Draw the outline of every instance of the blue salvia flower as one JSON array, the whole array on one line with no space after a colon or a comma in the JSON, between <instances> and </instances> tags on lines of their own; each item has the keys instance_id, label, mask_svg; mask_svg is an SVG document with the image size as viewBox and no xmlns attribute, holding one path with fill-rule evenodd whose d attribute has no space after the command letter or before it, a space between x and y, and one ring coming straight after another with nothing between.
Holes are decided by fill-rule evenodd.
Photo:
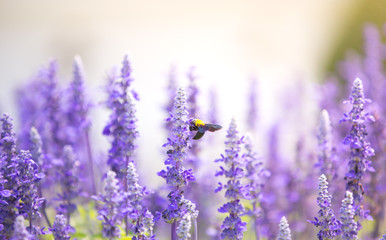
<instances>
[{"instance_id":1,"label":"blue salvia flower","mask_svg":"<svg viewBox=\"0 0 386 240\"><path fill-rule=\"evenodd\" d=\"M94 196L96 193L96 189L94 171L94 165L92 155L91 145L89 135L89 133L91 122L88 116L90 105L86 98L85 87L85 77L82 60L79 56L75 56L73 64L73 77L68 90L68 96L67 103L68 133L71 144L80 159L85 159L80 162L86 171L85 175L84 190L88 189Z\"/></svg>"},{"instance_id":2,"label":"blue salvia flower","mask_svg":"<svg viewBox=\"0 0 386 240\"><path fill-rule=\"evenodd\" d=\"M346 191L345 199L342 201L342 205L340 209L341 220L342 226L342 239L345 240L353 240L358 239L358 231L357 224L354 219L355 215L354 201L352 192Z\"/></svg>"},{"instance_id":3,"label":"blue salvia flower","mask_svg":"<svg viewBox=\"0 0 386 240\"><path fill-rule=\"evenodd\" d=\"M332 149L333 151L332 142L332 128L330 120L329 113L325 109L320 113L318 128L317 132L318 148L318 161L317 166L320 167L320 173L325 175L328 181L330 181L336 177L335 167L332 156Z\"/></svg>"},{"instance_id":4,"label":"blue salvia flower","mask_svg":"<svg viewBox=\"0 0 386 240\"><path fill-rule=\"evenodd\" d=\"M34 234L38 234L39 230L38 228L33 226L32 221L40 217L39 209L44 199L38 195L38 189L37 185L44 177L44 173L41 173L38 166L32 159L32 157L29 151L20 150L20 152L9 167L13 172L13 177L17 183L13 187L13 191L16 195L19 201L17 208L19 214L23 215L30 223L29 231Z\"/></svg>"},{"instance_id":5,"label":"blue salvia flower","mask_svg":"<svg viewBox=\"0 0 386 240\"><path fill-rule=\"evenodd\" d=\"M368 158L374 155L374 151L364 137L367 135L365 123L367 120L374 121L373 117L367 113L364 112L364 104L370 101L370 100L364 98L364 95L362 81L358 78L356 78L353 83L352 92L348 101L348 102L352 104L352 108L350 112L345 114L341 121L351 123L351 128L349 133L344 140L344 144L349 145L350 147L350 159L348 164L349 168L345 178L347 179L346 190L352 193L354 200L354 207L356 216L367 218L369 217L367 212L363 210L362 204L364 192L364 189L362 183L363 178L366 171L375 171L371 164L371 162ZM360 224L358 224L358 228L360 228Z\"/></svg>"},{"instance_id":6,"label":"blue salvia flower","mask_svg":"<svg viewBox=\"0 0 386 240\"><path fill-rule=\"evenodd\" d=\"M27 240L34 239L33 235L30 234L27 230L24 224L25 219L24 218L22 215L18 215L20 216L17 216L14 224L14 231L13 236L9 239L14 240Z\"/></svg>"},{"instance_id":7,"label":"blue salvia flower","mask_svg":"<svg viewBox=\"0 0 386 240\"><path fill-rule=\"evenodd\" d=\"M58 65L56 61L52 61L47 68L43 70L42 75L43 81L41 93L41 97L44 99L44 103L40 110L42 115L39 124L36 125L42 137L45 151L51 161L47 161L47 165L54 159L60 159L64 145L69 144L70 142L67 133L68 128L66 126L65 115L65 111L62 104L63 96L62 90L58 84L57 73Z\"/></svg>"},{"instance_id":8,"label":"blue salvia flower","mask_svg":"<svg viewBox=\"0 0 386 240\"><path fill-rule=\"evenodd\" d=\"M40 134L39 134L38 130L34 127L33 126L30 130L30 138L31 146L30 150L32 157L33 160L40 166L38 167L42 167L44 162L44 156L43 151L42 149L43 145Z\"/></svg>"},{"instance_id":9,"label":"blue salvia flower","mask_svg":"<svg viewBox=\"0 0 386 240\"><path fill-rule=\"evenodd\" d=\"M13 226L16 216L15 210L18 204L18 197L17 193L13 191L18 185L17 176L14 176L16 171L9 166L12 166L17 154L16 149L16 136L13 130L13 125L11 117L7 114L4 114L0 120L2 125L2 130L0 136L1 137L0 142L0 174L2 177L2 191L0 197L0 224L2 225L0 228L0 239L5 239L9 238L12 234L13 230Z\"/></svg>"},{"instance_id":10,"label":"blue salvia flower","mask_svg":"<svg viewBox=\"0 0 386 240\"><path fill-rule=\"evenodd\" d=\"M190 231L191 227L191 218L190 214L185 214L182 218L177 228L176 232L179 240L189 240L191 237Z\"/></svg>"},{"instance_id":11,"label":"blue salvia flower","mask_svg":"<svg viewBox=\"0 0 386 240\"><path fill-rule=\"evenodd\" d=\"M98 211L99 214L98 219L102 221L103 228L102 233L104 238L112 239L116 239L120 238L120 230L119 226L122 221L122 214L120 214L120 209L123 204L124 197L122 192L119 186L119 182L116 178L116 173L113 171L109 171L104 182L105 186L104 187L104 194L95 198L103 203L103 205Z\"/></svg>"},{"instance_id":12,"label":"blue salvia flower","mask_svg":"<svg viewBox=\"0 0 386 240\"><path fill-rule=\"evenodd\" d=\"M110 119L103 132L104 135L112 136L111 148L109 149L108 163L113 171L117 173L117 178L122 180L126 178L126 174L128 163L133 161L133 156L136 148L135 141L138 137L138 132L136 129L136 124L137 120L135 114L136 113L134 104L132 100L132 96L137 97L137 94L132 90L130 90L130 85L133 80L131 77L131 68L128 61L127 56L124 57L121 73L121 78L116 80L112 83L115 87L110 90L109 95L108 106L112 109L113 113L110 115Z\"/></svg>"},{"instance_id":13,"label":"blue salvia flower","mask_svg":"<svg viewBox=\"0 0 386 240\"><path fill-rule=\"evenodd\" d=\"M146 194L148 194L146 188L141 187L138 183L138 176L134 165L131 161L128 165L127 176L127 198L129 205L130 211L128 212L128 216L131 230L134 235L133 239L139 239L144 240L149 239L149 236L152 237L153 223L153 216L148 210L143 207L143 199Z\"/></svg>"},{"instance_id":14,"label":"blue salvia flower","mask_svg":"<svg viewBox=\"0 0 386 240\"><path fill-rule=\"evenodd\" d=\"M47 170L44 166L44 160L45 156L43 152L43 144L40 135L38 131L34 126L30 130L30 150L32 159L36 162L39 167L40 171L46 176L48 174ZM41 212L46 221L49 226L51 228L51 224L49 220L48 216L46 212L46 201L42 199L41 210ZM43 195L42 190L42 184L41 182L38 186L38 195L41 199Z\"/></svg>"},{"instance_id":15,"label":"blue salvia flower","mask_svg":"<svg viewBox=\"0 0 386 240\"><path fill-rule=\"evenodd\" d=\"M341 222L337 220L333 211L331 208L331 200L332 196L328 192L328 185L327 178L324 174L319 177L319 191L317 199L317 202L320 209L318 212L318 217L315 217L315 221L311 221L314 225L320 229L317 235L319 240L331 240L340 234Z\"/></svg>"},{"instance_id":16,"label":"blue salvia flower","mask_svg":"<svg viewBox=\"0 0 386 240\"><path fill-rule=\"evenodd\" d=\"M69 225L67 223L66 218L64 215L58 214L55 216L55 220L53 224L53 227L51 228L50 229L53 235L55 240L70 240L71 238L70 234L73 233L74 233L74 229Z\"/></svg>"},{"instance_id":17,"label":"blue salvia flower","mask_svg":"<svg viewBox=\"0 0 386 240\"><path fill-rule=\"evenodd\" d=\"M59 214L64 214L67 219L67 223L70 224L70 215L76 211L76 204L73 202L75 198L79 196L80 192L79 181L80 177L79 166L79 162L76 158L72 148L69 144L63 147L63 155L61 165L59 165L58 174L58 180L62 185L62 193L58 195L58 199L61 203L59 205L56 209Z\"/></svg>"},{"instance_id":18,"label":"blue salvia flower","mask_svg":"<svg viewBox=\"0 0 386 240\"><path fill-rule=\"evenodd\" d=\"M89 129L90 125L90 120L88 117L89 108L89 104L86 99L85 92L85 85L84 87L85 79L83 65L81 58L79 56L75 56L73 64L73 78L70 84L68 104L68 115L69 124L71 127L74 139L70 139L75 141L76 145L79 145L79 138Z\"/></svg>"},{"instance_id":19,"label":"blue salvia flower","mask_svg":"<svg viewBox=\"0 0 386 240\"><path fill-rule=\"evenodd\" d=\"M258 224L257 220L261 215L261 210L259 206L261 191L264 186L264 178L268 177L270 176L270 172L264 168L263 169L263 164L257 153L254 150L254 146L252 140L250 136L246 136L244 141L245 155L244 153L245 163L245 171L246 169L245 177L247 181L245 188L245 198L251 201L252 209L248 210L246 214L251 215L255 222L255 233L258 237Z\"/></svg>"},{"instance_id":20,"label":"blue salvia flower","mask_svg":"<svg viewBox=\"0 0 386 240\"><path fill-rule=\"evenodd\" d=\"M386 240L386 234L384 234L380 240Z\"/></svg>"},{"instance_id":21,"label":"blue salvia flower","mask_svg":"<svg viewBox=\"0 0 386 240\"><path fill-rule=\"evenodd\" d=\"M186 202L183 195L184 191L184 188L189 182L196 181L192 169L186 170L182 164L186 160L187 154L187 150L189 146L188 140L189 136L189 123L186 99L185 91L181 87L177 89L177 94L174 100L173 114L166 120L172 122L172 131L167 143L163 145L164 147L169 146L172 148L167 151L168 157L164 162L167 169L157 172L159 176L165 179L167 184L172 187L172 191L168 194L169 206L163 211L162 216L167 223L172 223L172 229L175 229L176 222L181 220L188 210L187 203L187 199ZM175 239L175 231L172 237L172 239Z\"/></svg>"},{"instance_id":22,"label":"blue salvia flower","mask_svg":"<svg viewBox=\"0 0 386 240\"><path fill-rule=\"evenodd\" d=\"M283 216L280 221L279 227L279 231L278 235L276 239L279 240L291 240L291 233L287 219Z\"/></svg>"},{"instance_id":23,"label":"blue salvia flower","mask_svg":"<svg viewBox=\"0 0 386 240\"><path fill-rule=\"evenodd\" d=\"M225 197L230 200L217 210L221 213L226 213L230 214L225 219L221 227L222 230L221 235L221 239L231 239L236 240L243 239L243 232L246 231L246 223L242 221L240 217L245 211L244 207L240 204L240 199L244 198L245 194L245 189L240 179L246 176L242 167L245 160L241 154L241 149L242 139L239 138L235 119L232 120L226 134L225 149L225 156L221 154L221 158L216 160L216 162L222 162L225 166L220 166L220 170L216 174L216 176L224 176L228 179L226 184L219 183L219 187L214 191L217 192L225 188Z\"/></svg>"}]
</instances>

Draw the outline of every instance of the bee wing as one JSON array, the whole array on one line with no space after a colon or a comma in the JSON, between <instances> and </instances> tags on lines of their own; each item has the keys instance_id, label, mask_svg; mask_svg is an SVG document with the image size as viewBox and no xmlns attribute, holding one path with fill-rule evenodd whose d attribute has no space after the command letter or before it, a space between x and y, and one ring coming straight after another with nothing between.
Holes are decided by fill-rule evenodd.
<instances>
[{"instance_id":1,"label":"bee wing","mask_svg":"<svg viewBox=\"0 0 386 240\"><path fill-rule=\"evenodd\" d=\"M207 130L210 130L208 131L213 132L221 129L222 127L221 125L213 124L206 124L205 126Z\"/></svg>"},{"instance_id":2,"label":"bee wing","mask_svg":"<svg viewBox=\"0 0 386 240\"><path fill-rule=\"evenodd\" d=\"M198 140L199 139L204 135L205 131L197 131L196 135L192 138L195 140Z\"/></svg>"}]
</instances>

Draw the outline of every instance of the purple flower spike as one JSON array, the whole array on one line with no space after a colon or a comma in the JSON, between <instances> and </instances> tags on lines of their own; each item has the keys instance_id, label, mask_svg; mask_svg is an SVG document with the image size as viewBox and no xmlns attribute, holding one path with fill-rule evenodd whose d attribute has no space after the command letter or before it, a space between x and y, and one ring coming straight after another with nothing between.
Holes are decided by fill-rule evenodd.
<instances>
[{"instance_id":1,"label":"purple flower spike","mask_svg":"<svg viewBox=\"0 0 386 240\"><path fill-rule=\"evenodd\" d=\"M366 135L367 135L365 123L367 121L372 121L373 117L367 113L364 112L364 104L370 100L364 98L363 86L361 81L358 77L353 83L352 92L348 102L352 104L352 108L350 112L345 114L341 121L351 123L351 128L349 133L344 140L344 144L349 145L350 147L350 159L348 164L349 168L345 178L347 181L346 186L346 190L352 193L354 200L355 215L363 218L366 216L362 206L363 196L365 192L362 183L363 178L366 171L375 171L371 164L371 162L368 158L374 155L374 151L370 146L370 145L365 139ZM358 228L360 228L359 224Z\"/></svg>"},{"instance_id":2,"label":"purple flower spike","mask_svg":"<svg viewBox=\"0 0 386 240\"><path fill-rule=\"evenodd\" d=\"M332 157L332 129L329 114L326 110L322 110L321 114L320 114L317 134L318 146L318 161L317 166L320 167L320 173L325 175L329 181L336 177L335 166Z\"/></svg>"},{"instance_id":3,"label":"purple flower spike","mask_svg":"<svg viewBox=\"0 0 386 240\"><path fill-rule=\"evenodd\" d=\"M333 211L331 208L331 200L332 196L328 192L328 184L327 179L325 175L321 175L319 179L319 191L317 199L317 202L320 209L318 212L318 217L315 217L315 221L311 221L314 225L320 229L317 236L319 240L331 240L340 234L341 222L337 220Z\"/></svg>"},{"instance_id":4,"label":"purple flower spike","mask_svg":"<svg viewBox=\"0 0 386 240\"><path fill-rule=\"evenodd\" d=\"M135 115L136 113L135 107L130 92L130 85L133 80L131 77L131 68L128 61L127 56L125 56L122 69L121 70L121 79L115 79L112 83L113 85L109 91L110 97L109 95L108 105L113 112L110 116L110 120L103 131L103 135L112 136L111 147L109 151L108 163L113 171L117 173L117 178L122 180L126 178L126 174L128 163L133 161L134 152L137 147L134 142L138 137L138 132L136 129L136 124L137 120Z\"/></svg>"},{"instance_id":5,"label":"purple flower spike","mask_svg":"<svg viewBox=\"0 0 386 240\"><path fill-rule=\"evenodd\" d=\"M20 199L20 203L18 207L18 212L31 222L33 220L40 217L39 208L44 200L38 196L38 191L37 184L44 178L44 174L40 173L38 165L32 160L31 154L27 151L21 150L17 157L14 160L12 166L13 171L13 175L17 183L17 188L15 185L14 191L17 192L18 198ZM30 231L34 232L38 231L35 229L30 229ZM32 222L30 225L32 226Z\"/></svg>"},{"instance_id":6,"label":"purple flower spike","mask_svg":"<svg viewBox=\"0 0 386 240\"><path fill-rule=\"evenodd\" d=\"M242 221L240 217L245 211L244 207L240 204L240 200L246 196L245 189L241 182L241 178L245 176L242 166L245 162L245 158L241 154L241 149L242 139L239 138L236 123L233 118L228 129L225 144L226 148L225 153L222 157L216 161L224 164L217 173L218 176L224 175L228 180L226 184L223 184L223 189L225 189L225 197L229 199L229 202L225 204L217 210L220 212L229 214L225 219L221 227L222 230L221 235L221 239L232 239L236 240L243 239L243 232L246 231L246 223Z\"/></svg>"},{"instance_id":7,"label":"purple flower spike","mask_svg":"<svg viewBox=\"0 0 386 240\"><path fill-rule=\"evenodd\" d=\"M50 229L54 236L55 240L69 240L71 239L70 234L73 233L74 233L74 229L69 225L67 223L65 216L59 214L55 216L55 220L53 224L53 227L51 228Z\"/></svg>"},{"instance_id":8,"label":"purple flower spike","mask_svg":"<svg viewBox=\"0 0 386 240\"><path fill-rule=\"evenodd\" d=\"M254 219L255 223L254 229L257 236L259 235L258 228L258 224L257 220L261 215L261 210L259 206L261 195L261 191L264 186L264 179L270 176L270 172L263 167L263 163L258 155L254 150L254 146L250 136L246 136L244 141L245 153L244 155L246 164L245 166L246 174L245 176L248 182L245 188L245 198L251 201L252 209L248 209L247 214L251 216Z\"/></svg>"},{"instance_id":9,"label":"purple flower spike","mask_svg":"<svg viewBox=\"0 0 386 240\"><path fill-rule=\"evenodd\" d=\"M122 216L119 210L123 203L123 195L121 191L120 192L119 182L116 178L115 172L109 171L105 180L104 193L105 194L95 198L103 203L103 205L98 211L99 214L98 219L102 221L103 228L102 233L104 238L112 239L116 239L120 238L120 234L121 232L119 226L121 224Z\"/></svg>"},{"instance_id":10,"label":"purple flower spike","mask_svg":"<svg viewBox=\"0 0 386 240\"><path fill-rule=\"evenodd\" d=\"M358 239L357 233L358 234L357 224L354 219L355 215L354 202L353 195L352 193L347 191L346 194L345 198L342 202L342 207L341 205L340 211L342 227L342 239L345 240L354 240Z\"/></svg>"},{"instance_id":11,"label":"purple flower spike","mask_svg":"<svg viewBox=\"0 0 386 240\"><path fill-rule=\"evenodd\" d=\"M3 116L0 121L1 121L2 127L0 145L2 152L2 157L3 161L8 162L12 160L10 159L16 155L16 134L14 133L12 119L8 114L3 114Z\"/></svg>"},{"instance_id":12,"label":"purple flower spike","mask_svg":"<svg viewBox=\"0 0 386 240\"><path fill-rule=\"evenodd\" d=\"M79 169L79 161L75 157L72 147L66 144L63 149L63 161L59 166L58 178L58 182L61 182L63 186L63 190L61 194L58 194L58 200L62 202L57 208L58 214L65 214L67 219L67 223L70 224L70 215L76 211L76 204L73 202L75 198L79 196L80 192L79 185L79 180L80 176Z\"/></svg>"},{"instance_id":13,"label":"purple flower spike","mask_svg":"<svg viewBox=\"0 0 386 240\"><path fill-rule=\"evenodd\" d=\"M74 138L72 139L75 147L80 144L76 144L79 140L79 139L90 126L90 121L88 117L89 105L86 99L85 94L85 85L84 87L85 79L83 65L81 58L79 56L75 56L73 66L73 78L70 84L69 95L68 103L69 101L68 112L68 119L72 132Z\"/></svg>"},{"instance_id":14,"label":"purple flower spike","mask_svg":"<svg viewBox=\"0 0 386 240\"><path fill-rule=\"evenodd\" d=\"M23 216L19 215L18 217L17 215L14 225L14 231L13 236L9 239L14 240L25 240L34 239L32 235L28 232L24 224L25 219L24 218Z\"/></svg>"},{"instance_id":15,"label":"purple flower spike","mask_svg":"<svg viewBox=\"0 0 386 240\"><path fill-rule=\"evenodd\" d=\"M131 210L128 214L129 218L130 228L135 237L139 239L144 240L150 239L149 236L152 237L153 223L153 215L146 209L142 207L143 201L143 197L148 193L145 188L141 187L138 183L138 176L134 165L131 161L128 166L127 175L127 187L128 185L127 194L127 199L129 203L129 207Z\"/></svg>"},{"instance_id":16,"label":"purple flower spike","mask_svg":"<svg viewBox=\"0 0 386 240\"><path fill-rule=\"evenodd\" d=\"M380 240L386 240L386 234L384 234Z\"/></svg>"},{"instance_id":17,"label":"purple flower spike","mask_svg":"<svg viewBox=\"0 0 386 240\"><path fill-rule=\"evenodd\" d=\"M199 212L195 210L195 205L184 198L184 188L191 182L196 180L191 169L186 170L183 165L183 163L187 157L187 150L189 146L188 140L189 138L189 123L186 98L185 91L180 87L177 91L176 97L174 99L173 111L170 118L167 120L172 124L171 135L167 143L163 145L171 148L167 151L168 157L165 161L166 169L158 172L158 175L165 179L167 184L173 188L171 192L168 194L169 206L163 211L162 216L167 223L172 223L172 233L173 231L172 239L176 239L176 224L187 214L191 214L191 218L196 218Z\"/></svg>"},{"instance_id":18,"label":"purple flower spike","mask_svg":"<svg viewBox=\"0 0 386 240\"><path fill-rule=\"evenodd\" d=\"M280 221L279 228L279 232L277 238L277 240L291 240L291 233L287 219L283 216Z\"/></svg>"}]
</instances>

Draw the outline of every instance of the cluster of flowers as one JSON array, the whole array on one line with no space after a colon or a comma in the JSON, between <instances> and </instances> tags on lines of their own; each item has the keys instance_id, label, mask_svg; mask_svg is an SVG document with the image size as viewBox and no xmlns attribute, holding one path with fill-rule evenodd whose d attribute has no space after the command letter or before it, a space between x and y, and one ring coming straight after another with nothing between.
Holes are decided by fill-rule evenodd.
<instances>
[{"instance_id":1,"label":"cluster of flowers","mask_svg":"<svg viewBox=\"0 0 386 240\"><path fill-rule=\"evenodd\" d=\"M287 163L280 154L280 123L274 125L269 133L267 162L266 167L256 151L251 137L240 137L235 118L231 120L226 134L225 151L216 161L220 170L204 169L199 141L191 141L190 125L200 113L197 100L199 89L195 84L196 76L192 68L187 75L190 84L186 91L181 87L177 87L173 70L169 80L170 103L165 107L169 116L164 124L167 131L165 168L157 173L167 184L153 191L140 185L141 178L137 173L136 142L139 136L135 104L140 98L132 86L132 70L127 54L123 59L120 73L112 72L108 76L106 105L111 115L102 133L111 141L106 161L95 159L90 138L91 121L89 115L90 103L86 95L85 80L81 59L75 56L72 81L67 88L60 88L57 78L57 65L54 61L40 71L28 86L19 91L20 118L22 123L18 137L14 131L11 117L7 113L1 117L0 148L0 239L37 239L43 235L51 235L56 239L72 239L80 230L77 224L77 209L89 202L94 202L101 229L92 229L88 234L96 238L118 239L124 237L134 240L155 240L165 235L160 219L170 226L170 239L275 239L282 240L315 238L315 229L306 224L317 226L317 239L378 239L384 226L384 211L386 196L386 168L382 158L386 144L385 127L386 108L381 105L386 99L381 90L386 85L386 76L383 66L386 56L378 31L372 24L365 27L365 57L351 54L340 66L340 77L351 85L350 93L339 88L336 80L328 80L323 87L323 97L320 103L321 112L317 135L318 145L310 150L304 147L304 140L300 136L296 149L295 168ZM251 87L247 126L252 131L258 130L256 80ZM351 104L351 110L343 115L340 126L335 124L343 111L335 100L340 100L349 95L347 103ZM217 122L214 91L211 95L210 121ZM374 219L373 228L361 234L362 222ZM319 191L316 198L314 183L319 181ZM98 177L103 179L103 188L98 188ZM365 110L365 104L370 103L366 96L375 101ZM340 139L344 142L340 148L334 142ZM313 163L310 159L314 152L318 155ZM214 206L220 202L217 213L213 213ZM54 218L47 210L56 210ZM214 194L224 190L224 196ZM216 189L215 177L220 180ZM219 222L222 213L228 214ZM319 212L313 212L317 203ZM95 168L96 160L98 165L106 167Z\"/></svg>"}]
</instances>

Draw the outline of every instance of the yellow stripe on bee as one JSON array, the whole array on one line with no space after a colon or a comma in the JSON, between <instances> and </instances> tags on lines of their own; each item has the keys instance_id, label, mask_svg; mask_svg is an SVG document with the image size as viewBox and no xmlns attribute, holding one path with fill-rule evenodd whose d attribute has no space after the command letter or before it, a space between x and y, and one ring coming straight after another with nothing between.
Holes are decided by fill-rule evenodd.
<instances>
[{"instance_id":1,"label":"yellow stripe on bee","mask_svg":"<svg viewBox=\"0 0 386 240\"><path fill-rule=\"evenodd\" d=\"M205 124L202 120L196 119L194 121L195 126L199 127L200 126L205 126Z\"/></svg>"}]
</instances>

